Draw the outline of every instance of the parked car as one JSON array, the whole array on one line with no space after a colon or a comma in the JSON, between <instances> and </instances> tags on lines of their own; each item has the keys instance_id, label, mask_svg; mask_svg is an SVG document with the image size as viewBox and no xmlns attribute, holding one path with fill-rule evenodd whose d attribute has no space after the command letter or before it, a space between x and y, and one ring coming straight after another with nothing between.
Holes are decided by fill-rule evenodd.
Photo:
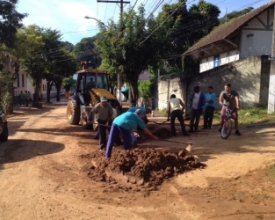
<instances>
[{"instance_id":1,"label":"parked car","mask_svg":"<svg viewBox=\"0 0 275 220\"><path fill-rule=\"evenodd\" d=\"M8 125L6 115L3 110L1 106L0 107L0 141L3 142L7 141L8 139L8 128L7 123Z\"/></svg>"}]
</instances>

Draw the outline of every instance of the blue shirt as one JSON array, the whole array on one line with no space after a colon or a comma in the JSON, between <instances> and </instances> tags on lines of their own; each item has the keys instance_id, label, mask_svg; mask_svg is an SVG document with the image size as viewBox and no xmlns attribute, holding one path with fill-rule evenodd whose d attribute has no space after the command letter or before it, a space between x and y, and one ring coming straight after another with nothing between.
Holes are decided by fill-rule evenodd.
<instances>
[{"instance_id":1,"label":"blue shirt","mask_svg":"<svg viewBox=\"0 0 275 220\"><path fill-rule=\"evenodd\" d=\"M136 113L130 112L126 112L118 116L114 119L113 123L127 130L136 130L137 128L138 127L142 129L144 129L146 127L143 121Z\"/></svg>"},{"instance_id":2,"label":"blue shirt","mask_svg":"<svg viewBox=\"0 0 275 220\"><path fill-rule=\"evenodd\" d=\"M211 93L210 95L210 93L206 93L205 96L205 100L211 99L210 100L212 101L210 102L205 102L205 106L207 107L208 106L214 107L215 109L216 105L216 94L215 93Z\"/></svg>"},{"instance_id":3,"label":"blue shirt","mask_svg":"<svg viewBox=\"0 0 275 220\"><path fill-rule=\"evenodd\" d=\"M136 106L130 108L126 111L129 112L134 112L138 109L140 109L143 114L146 114L146 109L142 107Z\"/></svg>"}]
</instances>

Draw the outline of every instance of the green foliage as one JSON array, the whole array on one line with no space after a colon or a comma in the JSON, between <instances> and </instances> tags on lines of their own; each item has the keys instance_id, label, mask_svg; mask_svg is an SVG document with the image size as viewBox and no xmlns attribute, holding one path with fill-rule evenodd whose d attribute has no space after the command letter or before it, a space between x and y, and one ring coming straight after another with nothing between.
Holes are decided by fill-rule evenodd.
<instances>
[{"instance_id":1,"label":"green foliage","mask_svg":"<svg viewBox=\"0 0 275 220\"><path fill-rule=\"evenodd\" d=\"M181 54L206 35L212 31L213 27L219 25L219 18L220 11L218 7L214 5L201 0L197 4L193 4L188 11L186 4L186 1L178 0L177 4L165 5L159 14L156 19L156 24L157 26L161 25L155 34L164 39L162 44L158 46L161 57L165 60L165 72L180 72L178 73L189 72L191 76L198 72L198 62L194 61L192 57L183 60ZM162 66L163 64L158 65Z\"/></svg>"},{"instance_id":2,"label":"green foliage","mask_svg":"<svg viewBox=\"0 0 275 220\"><path fill-rule=\"evenodd\" d=\"M1 99L1 106L2 106L5 113L9 112L8 111L8 109L12 101L12 96L9 91L5 91L2 96Z\"/></svg>"},{"instance_id":3,"label":"green foliage","mask_svg":"<svg viewBox=\"0 0 275 220\"><path fill-rule=\"evenodd\" d=\"M151 25L152 18L146 19L144 7L140 6L137 12L130 10L124 13L122 18L117 24L112 21L107 25L100 24L100 31L96 44L101 52L101 56L106 65L107 66L112 68L114 73L121 73L124 80L130 83L132 89L131 92L131 97L137 100L138 94L138 87L137 83L139 75L143 70L147 69L148 65L154 65L159 61L158 50L159 50L158 46L162 44L158 42L157 34L143 42L144 37L149 35L152 32Z\"/></svg>"},{"instance_id":4,"label":"green foliage","mask_svg":"<svg viewBox=\"0 0 275 220\"><path fill-rule=\"evenodd\" d=\"M87 61L87 66L92 68L96 68L100 66L101 62L101 58L100 58L98 49L96 49L95 44L95 42L98 37L97 36L93 36L95 37L84 38L78 43L75 45L74 49L74 53L76 56L78 64L79 63L82 61Z\"/></svg>"},{"instance_id":5,"label":"green foliage","mask_svg":"<svg viewBox=\"0 0 275 220\"><path fill-rule=\"evenodd\" d=\"M244 108L238 111L239 119L239 124L251 124L267 122L274 121L275 119L275 113L269 114L268 115L267 108L265 107L253 107L249 108ZM214 124L219 124L220 116L220 110L216 110L214 116Z\"/></svg>"},{"instance_id":6,"label":"green foliage","mask_svg":"<svg viewBox=\"0 0 275 220\"><path fill-rule=\"evenodd\" d=\"M229 13L221 18L220 21L221 24L231 20L232 19L239 17L245 14L246 14L254 9L253 7L249 7L242 10L238 11L233 11L230 13Z\"/></svg>"},{"instance_id":7,"label":"green foliage","mask_svg":"<svg viewBox=\"0 0 275 220\"><path fill-rule=\"evenodd\" d=\"M9 70L10 61L10 57L7 55L3 53L0 53L0 96L0 101L4 111L7 113L10 105L12 101L12 97L9 91L10 91L13 83L14 77L13 72L12 74Z\"/></svg>"},{"instance_id":8,"label":"green foliage","mask_svg":"<svg viewBox=\"0 0 275 220\"><path fill-rule=\"evenodd\" d=\"M139 81L138 84L139 95L140 97L149 98L153 97L153 83L149 80L141 80L143 81Z\"/></svg>"},{"instance_id":9,"label":"green foliage","mask_svg":"<svg viewBox=\"0 0 275 220\"><path fill-rule=\"evenodd\" d=\"M271 179L275 180L275 164L273 164L269 167L268 168L266 172L266 175L270 177Z\"/></svg>"},{"instance_id":10,"label":"green foliage","mask_svg":"<svg viewBox=\"0 0 275 220\"><path fill-rule=\"evenodd\" d=\"M65 89L67 91L67 93L74 84L76 82L74 81L72 76L68 77L63 78L62 85Z\"/></svg>"},{"instance_id":11,"label":"green foliage","mask_svg":"<svg viewBox=\"0 0 275 220\"><path fill-rule=\"evenodd\" d=\"M22 22L23 18L27 16L27 14L22 14L16 11L16 5L18 2L18 0L6 0L4 1L0 1L0 18L1 16L0 23L0 42L5 44L10 47L11 46L13 46L15 40L17 29L23 26Z\"/></svg>"},{"instance_id":12,"label":"green foliage","mask_svg":"<svg viewBox=\"0 0 275 220\"><path fill-rule=\"evenodd\" d=\"M274 113L270 114L267 113L267 109L264 107L254 107L252 108L245 108L241 109L238 113L239 114L239 118L240 124L251 124L256 123L267 122L275 119L275 115Z\"/></svg>"}]
</instances>

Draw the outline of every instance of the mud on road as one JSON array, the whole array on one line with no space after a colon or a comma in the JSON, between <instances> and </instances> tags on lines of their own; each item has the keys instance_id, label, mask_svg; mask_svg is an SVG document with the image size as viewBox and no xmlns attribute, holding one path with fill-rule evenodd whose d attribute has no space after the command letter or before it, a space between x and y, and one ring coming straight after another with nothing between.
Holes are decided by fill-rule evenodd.
<instances>
[{"instance_id":1,"label":"mud on road","mask_svg":"<svg viewBox=\"0 0 275 220\"><path fill-rule=\"evenodd\" d=\"M130 219L185 219L275 219L274 205L275 201L275 181L266 174L266 168L275 161L274 134L274 125L249 127L242 127L240 131L244 134L240 137L232 135L228 140L222 140L215 128L205 132L194 133L188 138L179 136L170 140L183 143L192 142L194 146L193 153L198 156L200 162L208 166L204 169L193 169L183 173L177 172L172 168L167 170L170 178L162 178L166 176L162 172L156 188L145 187L141 190L135 190L116 187L116 183L112 179L108 182L95 180L90 169L96 170L95 161L98 165L99 154L97 141L92 139L95 133L77 126L67 125L65 111L65 103L46 105L43 109L20 109L21 113L9 119L10 139L7 143L0 143L0 175L1 179L0 190L1 194L0 213L3 219ZM139 149L128 155L119 147L115 148L114 155L124 155L129 164L132 158L147 152L151 155L160 152L166 152L176 158L177 153L185 148L186 144L171 143L145 140L141 145ZM139 169L133 176L143 177ZM113 165L112 169L118 169Z\"/></svg>"}]
</instances>

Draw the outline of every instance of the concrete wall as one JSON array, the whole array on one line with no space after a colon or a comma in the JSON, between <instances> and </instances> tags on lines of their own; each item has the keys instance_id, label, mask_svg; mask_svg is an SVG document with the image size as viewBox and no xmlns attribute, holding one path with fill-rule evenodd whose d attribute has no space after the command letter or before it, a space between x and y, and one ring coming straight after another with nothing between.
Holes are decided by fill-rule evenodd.
<instances>
[{"instance_id":1,"label":"concrete wall","mask_svg":"<svg viewBox=\"0 0 275 220\"><path fill-rule=\"evenodd\" d=\"M171 94L175 94L178 98L181 98L185 103L185 91L184 86L180 79L178 78L173 78L175 79L171 79L163 80L159 81L158 86L158 109L163 109L167 108L167 102Z\"/></svg>"},{"instance_id":2,"label":"concrete wall","mask_svg":"<svg viewBox=\"0 0 275 220\"><path fill-rule=\"evenodd\" d=\"M169 96L173 93L184 100L187 105L190 103L186 102L186 97L189 97L193 91L193 88L197 85L201 87L201 92L206 93L209 85L213 86L214 91L217 96L217 100L220 92L224 90L224 85L227 83L231 83L232 89L237 91L239 93L241 102L241 107L259 105L267 105L268 101L269 80L270 62L267 56L253 56L251 57L218 67L214 69L196 75L196 77L189 83L187 88L179 78L174 79L165 81L163 80L158 83L158 98L159 96L158 108L161 109L168 107L166 105ZM217 101L217 109L220 108ZM187 89L187 95L184 94Z\"/></svg>"},{"instance_id":3,"label":"concrete wall","mask_svg":"<svg viewBox=\"0 0 275 220\"><path fill-rule=\"evenodd\" d=\"M258 56L253 56L248 58L239 60L239 61L216 68L205 72L196 76L196 78L189 84L188 89L188 95L190 95L193 91L194 86L199 85L202 92L206 93L208 85L212 85L217 96L219 95L222 90L224 90L224 85L227 83L231 83L232 89L237 91L239 93L241 102L241 106L252 106L256 104L267 105L267 98L269 82L269 69L270 61L268 61L267 56L260 57Z\"/></svg>"}]
</instances>

